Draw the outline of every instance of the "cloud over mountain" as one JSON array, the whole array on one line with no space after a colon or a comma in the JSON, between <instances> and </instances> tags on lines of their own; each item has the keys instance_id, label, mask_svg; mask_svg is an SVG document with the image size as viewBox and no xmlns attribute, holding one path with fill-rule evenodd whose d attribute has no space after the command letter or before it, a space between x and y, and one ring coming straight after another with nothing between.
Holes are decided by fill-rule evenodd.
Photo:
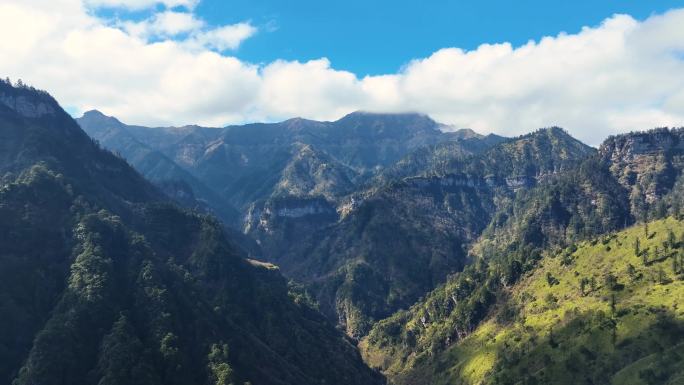
<instances>
[{"instance_id":1,"label":"cloud over mountain","mask_svg":"<svg viewBox=\"0 0 684 385\"><path fill-rule=\"evenodd\" d=\"M271 63L250 63L239 59L238 47L257 31L248 21L228 26L209 26L192 12L198 2L191 0L53 0L9 0L0 5L0 35L11 38L0 39L0 57L12 59L0 61L0 74L31 81L35 86L47 89L76 110L97 108L130 122L150 125L197 123L214 125L255 120L271 120L300 116L317 119L333 119L353 110L398 111L420 111L448 124L508 135L522 133L539 126L562 125L585 142L596 143L608 134L659 125L683 125L684 119L684 10L675 10L640 21L626 15L613 15L598 26L586 27L576 34L563 33L515 47L508 43L484 44L471 52L456 48L444 48L427 57L413 60L396 73L363 77L338 69L326 57L305 62L279 60ZM135 22L101 17L93 10L102 6L141 9L156 7L147 19Z\"/></svg>"}]
</instances>

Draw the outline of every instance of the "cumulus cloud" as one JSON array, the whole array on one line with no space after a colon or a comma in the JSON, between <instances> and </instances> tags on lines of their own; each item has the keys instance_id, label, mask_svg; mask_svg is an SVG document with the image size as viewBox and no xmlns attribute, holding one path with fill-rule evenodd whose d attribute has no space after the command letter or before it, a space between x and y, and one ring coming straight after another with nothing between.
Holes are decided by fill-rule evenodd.
<instances>
[{"instance_id":1,"label":"cumulus cloud","mask_svg":"<svg viewBox=\"0 0 684 385\"><path fill-rule=\"evenodd\" d=\"M246 40L251 37L257 32L257 28L246 22L212 28L207 28L206 23L190 12L166 11L155 13L148 18L138 22L126 21L114 23L130 35L148 41L158 41L162 39L172 39L181 43L189 49L196 50L211 50L218 51L235 50Z\"/></svg>"},{"instance_id":2,"label":"cumulus cloud","mask_svg":"<svg viewBox=\"0 0 684 385\"><path fill-rule=\"evenodd\" d=\"M136 22L124 22L120 24L130 35L146 38L161 36L166 37L172 37L182 33L187 33L196 32L205 26L204 22L191 13L187 12L164 11L155 14L151 17L142 21Z\"/></svg>"},{"instance_id":3,"label":"cumulus cloud","mask_svg":"<svg viewBox=\"0 0 684 385\"><path fill-rule=\"evenodd\" d=\"M339 70L325 58L306 62L284 61L253 65L229 53L257 31L248 23L210 29L190 11L197 1L181 0L96 0L99 5L125 4L129 7L148 7L152 4L185 5L189 12L165 9L136 28L124 28L91 15L90 4L77 0L11 0L0 3L0 35L13 37L0 39L0 58L0 75L23 79L54 94L62 103L82 111L93 107L131 123L153 125L195 123L213 125L263 120L276 120L297 116L330 120L357 109L388 112L409 111L425 112L443 123L511 136L545 126L558 125L594 145L611 133L684 123L684 10L675 10L640 21L625 15L611 16L598 26L586 27L576 34L563 33L515 47L508 43L485 44L471 51L448 47L406 64L400 72L362 78L350 72Z\"/></svg>"},{"instance_id":4,"label":"cumulus cloud","mask_svg":"<svg viewBox=\"0 0 684 385\"><path fill-rule=\"evenodd\" d=\"M244 22L236 24L224 26L197 33L190 38L187 42L192 46L196 46L221 51L237 49L243 41L253 36L258 30L249 23Z\"/></svg>"},{"instance_id":5,"label":"cumulus cloud","mask_svg":"<svg viewBox=\"0 0 684 385\"><path fill-rule=\"evenodd\" d=\"M189 9L194 9L199 2L199 0L85 0L85 3L90 6L96 7L123 8L133 10L138 10L150 8L158 5L162 5L168 8L181 7Z\"/></svg>"}]
</instances>

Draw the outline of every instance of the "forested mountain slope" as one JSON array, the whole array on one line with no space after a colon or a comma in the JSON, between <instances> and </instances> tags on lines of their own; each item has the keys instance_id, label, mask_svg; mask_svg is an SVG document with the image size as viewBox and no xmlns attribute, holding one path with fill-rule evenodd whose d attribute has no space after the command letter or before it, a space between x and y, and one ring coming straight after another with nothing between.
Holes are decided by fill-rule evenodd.
<instances>
[{"instance_id":1,"label":"forested mountain slope","mask_svg":"<svg viewBox=\"0 0 684 385\"><path fill-rule=\"evenodd\" d=\"M48 94L25 87L18 88L0 82L0 283L0 382L18 385L41 384L245 384L381 384L383 379L364 365L354 345L314 310L305 293L288 285L274 266L243 259L216 219L180 209L120 158L98 147Z\"/></svg>"},{"instance_id":2,"label":"forested mountain slope","mask_svg":"<svg viewBox=\"0 0 684 385\"><path fill-rule=\"evenodd\" d=\"M415 307L421 317L406 320L407 329L391 328L393 320L383 321L380 327L388 333L372 332L365 342L367 360L388 372L396 384L597 384L679 384L684 378L684 367L680 364L684 351L684 313L680 307L684 298L684 222L668 218L578 243L561 250L549 251L536 269L502 292L500 302L483 323L462 339L441 332L456 325L436 321L439 313L458 304L460 297L443 292L441 301L436 294L431 301ZM413 333L408 346L397 344L400 334L422 329L426 333ZM433 349L412 353L410 347L424 344L430 340Z\"/></svg>"},{"instance_id":3,"label":"forested mountain slope","mask_svg":"<svg viewBox=\"0 0 684 385\"><path fill-rule=\"evenodd\" d=\"M635 133L609 138L594 156L589 157L576 167L547 179L533 188L519 191L513 199L502 203L486 230L470 251L475 261L462 272L453 276L442 286L406 312L399 312L387 320L377 324L367 341L370 351L375 350L377 341L392 342L381 350L394 352L383 359L385 368L394 367L410 356L423 356L427 351L436 354L466 338L488 317L496 306L505 303L508 288L545 261L545 256L559 254L559 249L588 238L623 228L639 218L650 220L672 215L679 217L683 214L681 203L684 199L681 186L683 181L681 158L684 153L682 142L683 129L658 129L642 133ZM634 194L634 191L653 191L652 195ZM431 365L432 359L425 358L424 365ZM624 178L624 171L629 171L630 178ZM423 328L409 326L424 323ZM615 154L634 154L630 157ZM425 309L433 309L426 316Z\"/></svg>"}]
</instances>

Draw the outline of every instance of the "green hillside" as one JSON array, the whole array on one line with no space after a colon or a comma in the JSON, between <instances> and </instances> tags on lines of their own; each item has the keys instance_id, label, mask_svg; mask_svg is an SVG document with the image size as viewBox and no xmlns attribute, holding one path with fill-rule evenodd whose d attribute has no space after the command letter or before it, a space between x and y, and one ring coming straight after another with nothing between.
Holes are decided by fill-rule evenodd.
<instances>
[{"instance_id":1,"label":"green hillside","mask_svg":"<svg viewBox=\"0 0 684 385\"><path fill-rule=\"evenodd\" d=\"M432 349L413 354L392 342L392 333L381 325L361 344L368 363L383 370L397 384L684 384L684 367L680 364L684 354L684 309L679 308L684 301L684 221L668 218L609 234L548 254L534 271L526 275L516 284L506 289L499 303L482 324L460 341L448 337ZM416 308L410 310L422 317L408 319L404 333L419 329L450 328L448 324L431 324L430 319L440 309L428 307ZM436 330L417 334L424 340L441 334ZM394 322L390 319L382 322L389 326Z\"/></svg>"}]
</instances>

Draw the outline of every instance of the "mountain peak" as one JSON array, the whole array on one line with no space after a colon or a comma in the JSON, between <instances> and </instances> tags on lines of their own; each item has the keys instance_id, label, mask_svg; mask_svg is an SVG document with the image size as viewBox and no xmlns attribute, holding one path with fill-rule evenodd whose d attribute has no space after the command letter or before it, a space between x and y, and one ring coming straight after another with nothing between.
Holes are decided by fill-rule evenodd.
<instances>
[{"instance_id":1,"label":"mountain peak","mask_svg":"<svg viewBox=\"0 0 684 385\"><path fill-rule=\"evenodd\" d=\"M94 109L85 112L82 117L76 119L79 124L83 127L89 128L93 127L97 127L101 129L105 128L116 127L122 127L125 125L115 117L106 115L100 111Z\"/></svg>"},{"instance_id":2,"label":"mountain peak","mask_svg":"<svg viewBox=\"0 0 684 385\"><path fill-rule=\"evenodd\" d=\"M548 134L555 135L560 135L571 136L565 129L557 126L550 126L552 127L548 127L540 129L541 132L544 132Z\"/></svg>"},{"instance_id":3,"label":"mountain peak","mask_svg":"<svg viewBox=\"0 0 684 385\"><path fill-rule=\"evenodd\" d=\"M556 126L540 128L528 134L523 135L517 138L520 139L537 139L544 138L557 141L562 141L568 143L572 143L586 147L590 147L585 144L574 137L567 131L563 128Z\"/></svg>"},{"instance_id":4,"label":"mountain peak","mask_svg":"<svg viewBox=\"0 0 684 385\"><path fill-rule=\"evenodd\" d=\"M384 113L361 111L357 111L347 115L331 124L347 130L357 131L360 133L377 132L375 133L383 132L386 134L415 135L419 133L430 132L439 132L439 124L424 114L408 112L406 113Z\"/></svg>"},{"instance_id":5,"label":"mountain peak","mask_svg":"<svg viewBox=\"0 0 684 385\"><path fill-rule=\"evenodd\" d=\"M293 130L301 129L307 127L314 127L323 125L324 123L317 121L304 118L300 117L296 117L283 121L281 124L289 129L295 129Z\"/></svg>"},{"instance_id":6,"label":"mountain peak","mask_svg":"<svg viewBox=\"0 0 684 385\"><path fill-rule=\"evenodd\" d=\"M389 113L381 112L375 112L360 110L349 113L341 118L337 122L348 120L357 120L361 119L366 120L370 119L377 120L388 120L386 119L395 120L408 120L412 119L419 120L427 120L435 123L428 115L420 113L414 112Z\"/></svg>"},{"instance_id":7,"label":"mountain peak","mask_svg":"<svg viewBox=\"0 0 684 385\"><path fill-rule=\"evenodd\" d=\"M442 130L457 139L480 139L484 137L482 134L480 134L469 128L465 128L455 129L451 126L442 126L443 128Z\"/></svg>"},{"instance_id":8,"label":"mountain peak","mask_svg":"<svg viewBox=\"0 0 684 385\"><path fill-rule=\"evenodd\" d=\"M82 117L86 117L91 118L98 117L102 118L109 117L100 111L96 109L92 109L92 110L87 111L84 113Z\"/></svg>"}]
</instances>

